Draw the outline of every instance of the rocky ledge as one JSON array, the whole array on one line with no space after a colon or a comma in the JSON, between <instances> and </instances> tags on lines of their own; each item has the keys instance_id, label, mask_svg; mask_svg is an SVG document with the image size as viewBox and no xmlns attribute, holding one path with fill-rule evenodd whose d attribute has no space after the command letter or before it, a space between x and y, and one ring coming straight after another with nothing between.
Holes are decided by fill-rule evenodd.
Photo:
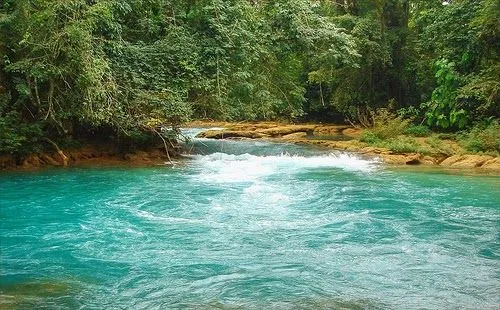
<instances>
[{"instance_id":1,"label":"rocky ledge","mask_svg":"<svg viewBox=\"0 0 500 310\"><path fill-rule=\"evenodd\" d=\"M263 139L301 144L316 145L333 149L359 153L364 156L380 158L384 162L391 165L434 166L467 169L474 168L486 170L490 172L500 173L500 157L474 154L466 154L457 147L451 149L457 150L457 154L445 154L435 149L429 154L394 152L384 148L374 147L359 141L360 129L351 126L339 125L309 124L283 124L267 122L259 123L203 123L198 122L190 124L193 128L202 126L211 127L217 126L225 128L218 130L208 130L201 133L197 137L216 139Z\"/></svg>"},{"instance_id":2,"label":"rocky ledge","mask_svg":"<svg viewBox=\"0 0 500 310\"><path fill-rule=\"evenodd\" d=\"M71 149L58 152L46 152L38 154L33 154L20 158L9 155L0 155L0 170L33 170L46 167L83 166L129 166L134 167L153 166L165 164L169 164L169 158L164 149L160 147L126 153L119 152L111 147L95 146L90 145L85 147L76 149Z\"/></svg>"}]
</instances>

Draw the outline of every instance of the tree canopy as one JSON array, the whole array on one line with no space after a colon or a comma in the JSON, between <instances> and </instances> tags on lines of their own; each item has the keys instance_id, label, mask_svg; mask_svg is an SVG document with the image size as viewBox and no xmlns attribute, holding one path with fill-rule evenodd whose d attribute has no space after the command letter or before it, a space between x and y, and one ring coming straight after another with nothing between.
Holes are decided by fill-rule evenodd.
<instances>
[{"instance_id":1,"label":"tree canopy","mask_svg":"<svg viewBox=\"0 0 500 310\"><path fill-rule=\"evenodd\" d=\"M233 120L314 119L368 123L371 111L381 108L389 108L403 115L425 121L429 126L451 130L461 129L483 120L500 116L498 91L500 86L499 45L499 2L495 0L457 0L444 2L436 0L124 0L2 0L0 10L0 153L33 152L43 137L70 137L82 132L108 131L117 136L149 131L160 126L178 126L192 117Z\"/></svg>"}]
</instances>

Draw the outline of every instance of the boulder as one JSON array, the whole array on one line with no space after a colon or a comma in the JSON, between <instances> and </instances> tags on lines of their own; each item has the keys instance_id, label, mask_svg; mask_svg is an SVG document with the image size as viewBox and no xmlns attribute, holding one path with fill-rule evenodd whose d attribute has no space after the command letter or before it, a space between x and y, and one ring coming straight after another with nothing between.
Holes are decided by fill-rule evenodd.
<instances>
[{"instance_id":1,"label":"boulder","mask_svg":"<svg viewBox=\"0 0 500 310\"><path fill-rule=\"evenodd\" d=\"M498 157L491 159L486 161L486 162L480 167L484 169L495 170L500 171L500 158Z\"/></svg>"},{"instance_id":2,"label":"boulder","mask_svg":"<svg viewBox=\"0 0 500 310\"><path fill-rule=\"evenodd\" d=\"M420 165L421 163L421 155L417 153L411 154L387 154L381 153L379 155L385 163L393 165Z\"/></svg>"},{"instance_id":3,"label":"boulder","mask_svg":"<svg viewBox=\"0 0 500 310\"><path fill-rule=\"evenodd\" d=\"M444 160L440 165L445 166L457 168L469 168L482 167L486 163L494 159L494 157L486 155L454 155ZM490 165L495 166L492 162Z\"/></svg>"}]
</instances>

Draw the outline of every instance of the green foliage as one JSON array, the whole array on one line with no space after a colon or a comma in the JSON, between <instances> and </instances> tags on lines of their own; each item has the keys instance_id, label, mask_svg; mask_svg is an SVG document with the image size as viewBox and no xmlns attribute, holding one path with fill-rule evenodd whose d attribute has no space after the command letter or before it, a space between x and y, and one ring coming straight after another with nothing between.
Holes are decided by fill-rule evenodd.
<instances>
[{"instance_id":1,"label":"green foliage","mask_svg":"<svg viewBox=\"0 0 500 310\"><path fill-rule=\"evenodd\" d=\"M493 115L498 115L498 81L500 72L498 66L498 39L500 35L498 25L498 14L499 2L494 0L477 1L469 0L453 1L450 5L438 6L423 2L414 17L412 28L416 36L414 48L416 53L412 66L419 79L415 82L420 91L420 98L430 98L423 104L429 124L440 128L461 129L472 123ZM431 81L431 64L435 65L435 81Z\"/></svg>"},{"instance_id":2,"label":"green foliage","mask_svg":"<svg viewBox=\"0 0 500 310\"><path fill-rule=\"evenodd\" d=\"M409 126L411 120L403 118L392 113L385 109L379 109L373 116L373 125L372 132L378 137L383 140L399 136L405 132Z\"/></svg>"},{"instance_id":3,"label":"green foliage","mask_svg":"<svg viewBox=\"0 0 500 310\"><path fill-rule=\"evenodd\" d=\"M404 118L415 119L419 117L421 113L421 111L419 108L412 106L407 107L401 108L397 110L397 115L398 115Z\"/></svg>"},{"instance_id":4,"label":"green foliage","mask_svg":"<svg viewBox=\"0 0 500 310\"><path fill-rule=\"evenodd\" d=\"M371 131L363 134L366 141L387 141L405 132L411 118L420 121L425 116L429 126L451 131L465 128L483 119L500 114L498 92L500 87L498 1L456 0L445 6L438 1L372 0L340 1L278 0L259 1L237 0L206 0L194 1L168 0L108 0L98 1L4 0L0 14L0 94L8 94L0 115L3 132L2 152L17 152L39 144L40 138L48 136L61 141L72 135L73 127L82 126L91 132L97 128L112 128L114 137L131 135L134 131L147 136L157 127L177 127L191 117L236 120L295 119L319 117L326 121L348 119L366 126L373 124ZM414 135L427 135L424 128L411 127L407 132ZM396 117L382 109L398 111Z\"/></svg>"},{"instance_id":5,"label":"green foliage","mask_svg":"<svg viewBox=\"0 0 500 310\"><path fill-rule=\"evenodd\" d=\"M453 141L457 140L457 134L453 133L440 133L435 136L437 139L444 140L453 140Z\"/></svg>"},{"instance_id":6,"label":"green foliage","mask_svg":"<svg viewBox=\"0 0 500 310\"><path fill-rule=\"evenodd\" d=\"M459 141L467 150L475 153L482 152L487 153L491 153L497 155L500 153L500 126L497 120L486 126L482 124L477 125L468 132L463 134L459 137Z\"/></svg>"},{"instance_id":7,"label":"green foliage","mask_svg":"<svg viewBox=\"0 0 500 310\"><path fill-rule=\"evenodd\" d=\"M21 117L16 111L12 111L0 116L0 153L9 154L28 154L34 152L39 151L39 142L42 135L41 127L37 124L28 124L22 121Z\"/></svg>"},{"instance_id":8,"label":"green foliage","mask_svg":"<svg viewBox=\"0 0 500 310\"><path fill-rule=\"evenodd\" d=\"M432 148L432 152L435 153L444 154L448 156L452 155L455 153L453 149L448 145L443 142L443 139L441 139L437 136L433 136L427 139L426 138L426 143Z\"/></svg>"},{"instance_id":9,"label":"green foliage","mask_svg":"<svg viewBox=\"0 0 500 310\"><path fill-rule=\"evenodd\" d=\"M380 137L372 131L370 130L363 130L360 135L360 141L363 142L370 144L377 144L381 142L382 141Z\"/></svg>"},{"instance_id":10,"label":"green foliage","mask_svg":"<svg viewBox=\"0 0 500 310\"><path fill-rule=\"evenodd\" d=\"M382 139L377 135L373 132L369 130L364 130L361 134L360 141L374 146L388 149L393 152L401 154L406 153L417 153L428 154L430 151L424 148L413 138L402 136L397 137L393 137L386 139Z\"/></svg>"},{"instance_id":11,"label":"green foliage","mask_svg":"<svg viewBox=\"0 0 500 310\"><path fill-rule=\"evenodd\" d=\"M393 138L386 141L383 146L388 149L395 153L401 153L399 154L408 153L416 153L427 154L430 152L421 146L416 140L408 137L400 137L398 138Z\"/></svg>"},{"instance_id":12,"label":"green foliage","mask_svg":"<svg viewBox=\"0 0 500 310\"><path fill-rule=\"evenodd\" d=\"M401 135L413 133L417 136L423 133L428 134L429 129L424 126L410 126L411 119L404 119L402 116L394 114L385 109L381 109L373 115L373 127L368 130L364 130L361 132L360 141L379 147L386 148L395 153L421 153L425 154L429 151L422 147L414 138L403 136Z\"/></svg>"},{"instance_id":13,"label":"green foliage","mask_svg":"<svg viewBox=\"0 0 500 310\"><path fill-rule=\"evenodd\" d=\"M416 137L426 137L430 135L431 134L431 130L427 126L423 125L411 125L405 130L405 134Z\"/></svg>"},{"instance_id":14,"label":"green foliage","mask_svg":"<svg viewBox=\"0 0 500 310\"><path fill-rule=\"evenodd\" d=\"M437 70L435 75L438 85L432 93L431 101L422 104L422 108L427 110L426 115L428 124L432 126L437 126L445 129L451 127L464 128L467 123L468 119L467 113L464 109L460 109L457 103L457 91L460 85L460 78L454 68L455 64L444 59L436 61L435 65Z\"/></svg>"}]
</instances>

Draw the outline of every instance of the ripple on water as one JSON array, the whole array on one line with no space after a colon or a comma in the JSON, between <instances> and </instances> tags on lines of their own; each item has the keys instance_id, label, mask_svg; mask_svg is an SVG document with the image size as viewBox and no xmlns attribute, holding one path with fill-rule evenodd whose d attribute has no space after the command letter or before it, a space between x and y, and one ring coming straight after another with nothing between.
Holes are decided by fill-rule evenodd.
<instances>
[{"instance_id":1,"label":"ripple on water","mask_svg":"<svg viewBox=\"0 0 500 310\"><path fill-rule=\"evenodd\" d=\"M485 309L499 307L499 195L498 177L477 177L384 170L378 163L343 154L308 153L304 150L286 146L288 154L283 153L283 146L271 146L269 154L214 154L195 157L185 165L172 169L75 169L0 176L0 211L1 307L70 308L186 308L313 309L460 308Z\"/></svg>"}]
</instances>

